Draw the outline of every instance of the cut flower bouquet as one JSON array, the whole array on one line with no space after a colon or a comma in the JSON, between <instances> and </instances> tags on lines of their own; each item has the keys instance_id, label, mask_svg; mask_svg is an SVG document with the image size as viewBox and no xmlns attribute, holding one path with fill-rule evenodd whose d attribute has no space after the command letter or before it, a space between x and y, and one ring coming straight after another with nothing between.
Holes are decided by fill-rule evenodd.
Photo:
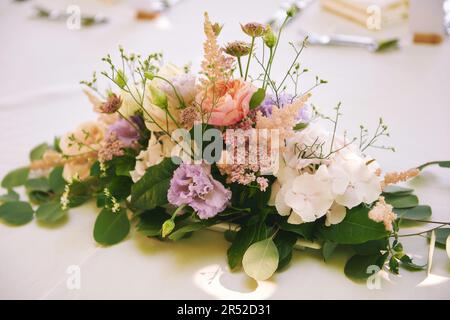
<instances>
[{"instance_id":1,"label":"cut flower bouquet","mask_svg":"<svg viewBox=\"0 0 450 320\"><path fill-rule=\"evenodd\" d=\"M288 10L284 25L276 32L266 25L251 22L240 26L250 42L234 41L222 47L217 43L222 26L211 22L205 13L204 57L199 74L191 73L189 66L181 68L172 64L164 64L161 53L143 57L120 50L120 63L115 63L109 54L103 60L108 68L101 73L113 85L105 90L99 89L96 74L91 81L82 81L87 96L98 116L97 120L85 123L50 144L44 143L31 150L29 166L11 171L1 182L7 193L1 196L0 219L8 223L19 225L29 222L34 216L43 223L54 223L65 217L70 209L93 199L101 210L94 226L94 239L101 245L112 245L124 240L132 225L145 236L170 241L180 241L201 229L210 228L222 230L230 244L227 255L230 269L242 267L247 274L257 280L265 280L289 264L295 246L321 251L325 262L339 246L351 247L355 253L345 265L345 274L354 280L370 277L369 266L377 266L398 274L400 265L421 270L404 251L400 242L399 225L400 220L424 220L432 214L429 206L420 205L412 189L395 185L415 177L430 163L449 168L450 161L433 162L402 172L384 173L378 162L367 153L372 147L390 149L379 144L380 139L389 135L387 125L380 119L374 134L361 125L359 137L353 138L339 133L340 103L331 117L320 113L309 101L313 89L327 82L317 77L311 88L301 91L298 78L309 70L300 67L298 60L307 43L307 39L298 46L293 45L294 58L284 77L276 82L271 71L274 64L283 27L295 12ZM24 185L29 201L21 201L14 188ZM446 236L449 232L443 223L430 230ZM261 72L252 75L248 72L258 67Z\"/></svg>"}]
</instances>

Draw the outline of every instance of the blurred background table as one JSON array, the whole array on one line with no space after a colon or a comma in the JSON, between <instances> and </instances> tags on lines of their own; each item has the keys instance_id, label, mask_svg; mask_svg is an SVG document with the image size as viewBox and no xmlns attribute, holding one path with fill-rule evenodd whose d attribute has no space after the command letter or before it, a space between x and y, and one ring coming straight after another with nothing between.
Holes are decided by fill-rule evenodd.
<instances>
[{"instance_id":1,"label":"blurred background table","mask_svg":"<svg viewBox=\"0 0 450 320\"><path fill-rule=\"evenodd\" d=\"M341 251L325 265L317 252L297 251L290 266L286 271L276 274L271 281L257 284L247 279L242 272L230 273L226 265L226 252L228 245L221 234L205 230L180 243L164 243L132 233L124 242L111 248L101 248L93 240L92 231L97 211L93 204L72 210L68 222L55 228L42 227L35 221L18 229L0 224L0 298L62 299L125 298L161 299L228 298L321 299L450 298L450 261L442 249L436 249L433 270L438 279L430 286L418 286L426 277L425 272L414 273L403 270L400 277L390 276L390 281L383 280L380 289L369 290L366 285L353 283L344 276L343 268L348 252ZM202 58L202 14L207 10L213 20L225 23L221 38L222 43L236 39L243 39L238 22L267 21L281 2L272 0L228 1L184 0L155 21L136 21L133 9L124 1L42 1L0 2L0 37L2 44L0 55L0 122L2 130L0 176L14 168L26 164L29 148L71 129L81 121L94 117L78 83L89 78L93 70L102 69L101 58L107 53L116 53L119 44L132 51L144 53L165 51L165 60L181 65L191 61L195 70ZM302 41L299 30L321 33L341 33L367 35L379 38L400 37L405 44L400 50L378 54L355 48L309 47L300 60L310 71L303 81L305 87L309 87L316 74L330 82L315 91L311 101L327 113L341 100L345 114L340 126L356 134L360 123L374 127L380 115L389 124L392 138L388 143L396 147L397 152L372 152L387 171L406 169L430 160L450 160L450 89L450 43L448 39L436 46L410 44L408 25L403 23L378 31L370 31L320 9L318 3L314 3L286 28L274 73L280 76L288 66L292 52L286 41ZM412 183L423 203L431 204L435 220L450 220L450 171L432 167ZM110 19L108 23L78 30L70 30L62 23L29 18L31 9L36 4L64 10L68 5L77 4L83 12L103 13ZM422 238L405 240L406 252L416 253L419 261L426 261L427 241ZM70 266L80 266L81 288L72 291L66 284L71 272ZM221 277L212 277L219 269Z\"/></svg>"}]
</instances>

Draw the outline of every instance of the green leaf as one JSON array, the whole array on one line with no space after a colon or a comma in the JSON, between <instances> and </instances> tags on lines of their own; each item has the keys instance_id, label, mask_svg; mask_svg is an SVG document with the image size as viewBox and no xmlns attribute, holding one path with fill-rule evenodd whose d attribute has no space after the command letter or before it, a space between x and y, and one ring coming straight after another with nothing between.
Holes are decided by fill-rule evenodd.
<instances>
[{"instance_id":1,"label":"green leaf","mask_svg":"<svg viewBox=\"0 0 450 320\"><path fill-rule=\"evenodd\" d=\"M130 195L133 182L131 178L126 176L116 176L114 177L113 177L109 185L109 189L111 193L111 195L115 197L118 200L124 200Z\"/></svg>"},{"instance_id":2,"label":"green leaf","mask_svg":"<svg viewBox=\"0 0 450 320\"><path fill-rule=\"evenodd\" d=\"M294 127L293 129L296 131L305 129L308 125L308 123L304 123L300 122L301 123L297 123Z\"/></svg>"},{"instance_id":3,"label":"green leaf","mask_svg":"<svg viewBox=\"0 0 450 320\"><path fill-rule=\"evenodd\" d=\"M403 255L400 259L401 263L401 266L409 270L423 270L426 268L427 264L421 266L414 263L412 259L407 255Z\"/></svg>"},{"instance_id":4,"label":"green leaf","mask_svg":"<svg viewBox=\"0 0 450 320\"><path fill-rule=\"evenodd\" d=\"M352 247L357 255L374 255L378 254L381 250L387 250L388 244L388 240L386 237L385 239L373 240L365 242L365 243L353 245Z\"/></svg>"},{"instance_id":5,"label":"green leaf","mask_svg":"<svg viewBox=\"0 0 450 320\"><path fill-rule=\"evenodd\" d=\"M164 208L159 207L152 210L146 211L139 215L139 222L137 225L137 230L141 233L148 237L153 237L161 235L161 229L163 224L170 216L166 213Z\"/></svg>"},{"instance_id":6,"label":"green leaf","mask_svg":"<svg viewBox=\"0 0 450 320\"><path fill-rule=\"evenodd\" d=\"M67 212L67 210L63 210L59 201L54 201L52 202L45 203L41 205L40 205L38 209L36 211L36 218L40 221L44 222L45 223L53 223L57 222L66 216Z\"/></svg>"},{"instance_id":7,"label":"green leaf","mask_svg":"<svg viewBox=\"0 0 450 320\"><path fill-rule=\"evenodd\" d=\"M177 166L172 162L171 158L165 158L160 164L150 167L139 181L132 186L131 193L131 203L135 208L146 210L155 208L155 207L164 205L168 203L167 198L167 194L169 187L170 180L172 177L173 173Z\"/></svg>"},{"instance_id":8,"label":"green leaf","mask_svg":"<svg viewBox=\"0 0 450 320\"><path fill-rule=\"evenodd\" d=\"M52 195L49 192L36 190L28 193L28 197L30 202L34 204L40 204L45 203L51 200L52 199Z\"/></svg>"},{"instance_id":9,"label":"green leaf","mask_svg":"<svg viewBox=\"0 0 450 320\"><path fill-rule=\"evenodd\" d=\"M446 243L447 239L450 234L450 228L438 228L440 229L435 229L436 241L436 245L442 248L443 247L447 244ZM428 238L430 238L431 234L431 232L428 232L427 235Z\"/></svg>"},{"instance_id":10,"label":"green leaf","mask_svg":"<svg viewBox=\"0 0 450 320\"><path fill-rule=\"evenodd\" d=\"M278 267L279 258L279 254L276 246L272 238L270 238L254 243L247 249L243 257L242 262L243 268L246 274L255 279L261 281L266 280L272 276Z\"/></svg>"},{"instance_id":11,"label":"green leaf","mask_svg":"<svg viewBox=\"0 0 450 320\"><path fill-rule=\"evenodd\" d=\"M7 174L3 179L1 183L1 186L6 189L11 189L15 187L23 185L27 181L29 173L29 168L27 167L22 167L24 168L19 168L12 171Z\"/></svg>"},{"instance_id":12,"label":"green leaf","mask_svg":"<svg viewBox=\"0 0 450 320\"><path fill-rule=\"evenodd\" d=\"M125 209L121 209L119 212L115 213L110 210L105 208L101 211L96 220L94 228L94 239L99 243L103 245L112 245L118 243L124 239L128 235L130 228L130 223L127 216Z\"/></svg>"},{"instance_id":13,"label":"green leaf","mask_svg":"<svg viewBox=\"0 0 450 320\"><path fill-rule=\"evenodd\" d=\"M116 75L115 81L118 86L123 89L126 85L127 83L127 79L125 75L122 71L123 70L118 70L117 73L117 77Z\"/></svg>"},{"instance_id":14,"label":"green leaf","mask_svg":"<svg viewBox=\"0 0 450 320\"><path fill-rule=\"evenodd\" d=\"M0 195L0 202L18 201L20 198L19 194L12 189L9 189L7 193L2 195Z\"/></svg>"},{"instance_id":15,"label":"green leaf","mask_svg":"<svg viewBox=\"0 0 450 320\"><path fill-rule=\"evenodd\" d=\"M289 263L290 259L292 255L293 248L297 240L298 236L294 233L284 231L280 230L274 239L274 242L277 248L279 254L279 258L280 262L283 261L283 264L279 264L279 270Z\"/></svg>"},{"instance_id":16,"label":"green leaf","mask_svg":"<svg viewBox=\"0 0 450 320\"><path fill-rule=\"evenodd\" d=\"M355 255L350 258L347 262L345 266L344 271L345 275L349 278L357 281L366 279L373 274L377 267L381 269L387 257L387 253L383 255L379 254L373 255Z\"/></svg>"},{"instance_id":17,"label":"green leaf","mask_svg":"<svg viewBox=\"0 0 450 320\"><path fill-rule=\"evenodd\" d=\"M187 233L195 232L208 227L217 223L217 221L213 219L209 219L207 220L203 220L198 222L194 222L183 226L170 234L168 238L175 241L179 240L184 237Z\"/></svg>"},{"instance_id":18,"label":"green leaf","mask_svg":"<svg viewBox=\"0 0 450 320\"><path fill-rule=\"evenodd\" d=\"M411 194L405 195L394 195L390 194L392 195L386 195L385 199L387 203L391 204L394 208L402 209L403 208L409 208L414 207L418 205L418 200L417 196Z\"/></svg>"},{"instance_id":19,"label":"green leaf","mask_svg":"<svg viewBox=\"0 0 450 320\"><path fill-rule=\"evenodd\" d=\"M58 194L63 192L66 184L66 182L63 177L63 167L56 167L50 172L49 177L49 185L51 189L52 190Z\"/></svg>"},{"instance_id":20,"label":"green leaf","mask_svg":"<svg viewBox=\"0 0 450 320\"><path fill-rule=\"evenodd\" d=\"M424 168L428 166L437 164L439 167L446 168L450 168L450 161L430 161L432 162L428 162L417 167L419 170L423 170Z\"/></svg>"},{"instance_id":21,"label":"green leaf","mask_svg":"<svg viewBox=\"0 0 450 320\"><path fill-rule=\"evenodd\" d=\"M249 105L250 109L254 109L259 106L261 105L265 98L265 90L262 88L258 88L256 92L251 97Z\"/></svg>"},{"instance_id":22,"label":"green leaf","mask_svg":"<svg viewBox=\"0 0 450 320\"><path fill-rule=\"evenodd\" d=\"M33 191L41 191L46 192L50 190L49 180L46 178L33 178L35 179L30 179L26 181L25 186L28 190Z\"/></svg>"},{"instance_id":23,"label":"green leaf","mask_svg":"<svg viewBox=\"0 0 450 320\"><path fill-rule=\"evenodd\" d=\"M326 240L322 247L322 254L324 261L328 261L331 256L335 250L337 248L338 244L333 242L327 241Z\"/></svg>"},{"instance_id":24,"label":"green leaf","mask_svg":"<svg viewBox=\"0 0 450 320\"><path fill-rule=\"evenodd\" d=\"M115 171L116 175L121 176L130 176L130 171L134 170L136 162L136 160L134 156L124 156L113 159L113 163L115 168Z\"/></svg>"},{"instance_id":25,"label":"green leaf","mask_svg":"<svg viewBox=\"0 0 450 320\"><path fill-rule=\"evenodd\" d=\"M391 258L389 261L389 268L391 272L398 275L399 273L399 263L397 259L398 258L392 257Z\"/></svg>"},{"instance_id":26,"label":"green leaf","mask_svg":"<svg viewBox=\"0 0 450 320\"><path fill-rule=\"evenodd\" d=\"M327 227L327 226L322 225L319 231L320 235L326 240L340 244L358 244L373 240L384 238L389 234L385 229L383 223L379 223L369 219L368 214L369 209L362 205L348 210L345 218L341 223Z\"/></svg>"},{"instance_id":27,"label":"green leaf","mask_svg":"<svg viewBox=\"0 0 450 320\"><path fill-rule=\"evenodd\" d=\"M308 240L312 240L313 238L313 233L315 225L314 223L293 224L288 223L284 219L277 224L279 225L281 230L292 232L293 232L299 235Z\"/></svg>"},{"instance_id":28,"label":"green leaf","mask_svg":"<svg viewBox=\"0 0 450 320\"><path fill-rule=\"evenodd\" d=\"M401 219L415 220L415 219L419 220L423 220L428 218L432 215L432 211L430 206L424 205L418 205L418 206L410 208L402 209L394 209L394 211L398 216Z\"/></svg>"},{"instance_id":29,"label":"green leaf","mask_svg":"<svg viewBox=\"0 0 450 320\"><path fill-rule=\"evenodd\" d=\"M12 201L4 203L0 207L0 218L7 223L14 225L22 225L27 223L32 220L34 211L29 203L21 201Z\"/></svg>"},{"instance_id":30,"label":"green leaf","mask_svg":"<svg viewBox=\"0 0 450 320\"><path fill-rule=\"evenodd\" d=\"M403 195L410 194L415 190L412 189L394 185L389 185L384 188L383 193L399 195Z\"/></svg>"},{"instance_id":31,"label":"green leaf","mask_svg":"<svg viewBox=\"0 0 450 320\"><path fill-rule=\"evenodd\" d=\"M227 241L232 243L236 237L237 232L235 231L230 230L226 230L224 233L224 236L226 240Z\"/></svg>"},{"instance_id":32,"label":"green leaf","mask_svg":"<svg viewBox=\"0 0 450 320\"><path fill-rule=\"evenodd\" d=\"M47 143L43 143L33 148L30 153L29 156L30 161L40 160L45 152L49 147Z\"/></svg>"},{"instance_id":33,"label":"green leaf","mask_svg":"<svg viewBox=\"0 0 450 320\"><path fill-rule=\"evenodd\" d=\"M279 261L277 271L281 271L289 264L291 260L293 255L293 251L290 251L288 255L281 259L280 257Z\"/></svg>"},{"instance_id":34,"label":"green leaf","mask_svg":"<svg viewBox=\"0 0 450 320\"><path fill-rule=\"evenodd\" d=\"M250 226L244 226L238 231L234 240L227 252L228 262L230 269L234 269L240 264L245 253L248 248L252 243L256 233L257 227L255 224Z\"/></svg>"}]
</instances>

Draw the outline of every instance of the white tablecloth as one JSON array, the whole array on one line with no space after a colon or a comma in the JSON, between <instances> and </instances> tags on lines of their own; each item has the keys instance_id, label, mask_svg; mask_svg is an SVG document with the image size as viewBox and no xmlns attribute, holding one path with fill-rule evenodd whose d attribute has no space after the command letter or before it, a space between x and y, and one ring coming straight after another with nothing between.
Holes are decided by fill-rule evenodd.
<instances>
[{"instance_id":1,"label":"white tablecloth","mask_svg":"<svg viewBox=\"0 0 450 320\"><path fill-rule=\"evenodd\" d=\"M93 241L92 232L97 210L93 204L72 210L68 222L53 228L44 227L34 221L23 227L11 227L0 223L0 298L62 299L95 298L233 298L294 298L298 299L321 298L377 299L384 298L450 298L450 263L443 249L435 249L432 285L418 286L426 277L425 272L402 271L399 277L390 275L389 280L381 280L381 288L370 290L366 285L353 283L344 276L343 268L348 252L340 252L325 265L317 252L297 251L289 268L266 282L257 284L247 278L242 272L230 273L226 265L226 252L228 245L221 234L210 231L199 232L189 239L175 243L161 242L143 237L133 232L125 241L111 248L102 248ZM134 21L132 11L122 2L109 6L91 1L39 1L43 4L64 9L69 4L79 4L83 12L96 12L100 10L111 17L111 22L105 25L74 31L68 30L64 23L30 20L27 16L34 1L21 4L5 1L0 2L0 38L2 42L0 53L0 121L2 132L0 143L0 177L13 168L27 164L28 151L35 145L72 128L78 123L94 116L77 83L102 66L100 59L107 53L115 53L119 44L130 50L145 53L164 50L167 60L181 65L190 61L196 66L202 58L202 12L208 10L212 20L225 22L221 40L243 39L238 23L253 20L265 21L278 6L278 1L222 1L186 0L156 22ZM329 113L338 101L342 101L344 114L341 127L356 135L360 123L369 124L373 129L380 114L389 125L392 137L388 143L396 147L397 153L373 152L386 171L406 169L430 160L450 160L450 107L450 43L448 39L439 46L405 45L401 50L384 54L375 54L355 48L307 48L302 57L303 66L312 70L302 83L308 88L316 74L328 80L329 84L315 91L311 102ZM287 41L299 41L298 29L320 32L342 32L383 37L394 35L407 39L408 32L406 24L373 33L322 11L314 4L289 26L282 38ZM422 203L432 205L435 220L450 220L450 171L433 167L413 182ZM408 253L417 254L418 261L426 262L427 240L420 238L405 238L404 245ZM282 45L274 72L280 76L289 64L292 52L287 44ZM72 266L80 267L80 288L73 290L67 284L73 272Z\"/></svg>"}]
</instances>

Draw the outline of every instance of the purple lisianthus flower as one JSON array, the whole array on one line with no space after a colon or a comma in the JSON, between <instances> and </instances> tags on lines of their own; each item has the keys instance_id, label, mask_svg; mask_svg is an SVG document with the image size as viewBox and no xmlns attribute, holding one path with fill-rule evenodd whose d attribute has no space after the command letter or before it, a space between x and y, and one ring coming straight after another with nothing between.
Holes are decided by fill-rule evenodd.
<instances>
[{"instance_id":1,"label":"purple lisianthus flower","mask_svg":"<svg viewBox=\"0 0 450 320\"><path fill-rule=\"evenodd\" d=\"M272 110L273 106L277 106L277 101L275 96L269 93L266 98L261 105L258 110L260 110L265 117L270 117L272 114ZM311 107L307 104L300 109L296 119L298 123L308 123L311 119ZM284 108L287 105L292 103L293 99L293 95L283 92L278 96L278 104L280 108Z\"/></svg>"},{"instance_id":2,"label":"purple lisianthus flower","mask_svg":"<svg viewBox=\"0 0 450 320\"><path fill-rule=\"evenodd\" d=\"M109 126L108 130L108 134L114 133L119 141L121 141L125 147L132 147L138 140L140 136L138 131L135 126L134 126L129 122L125 119L121 118L111 125ZM132 121L134 120L129 120Z\"/></svg>"},{"instance_id":3,"label":"purple lisianthus flower","mask_svg":"<svg viewBox=\"0 0 450 320\"><path fill-rule=\"evenodd\" d=\"M189 205L196 211L200 219L207 219L213 217L226 208L231 198L231 191L227 189L218 181L214 179L210 173L210 167L205 165L187 164L181 164L175 171L170 183L170 187L168 193L168 200L171 204L179 206L184 205Z\"/></svg>"}]
</instances>

